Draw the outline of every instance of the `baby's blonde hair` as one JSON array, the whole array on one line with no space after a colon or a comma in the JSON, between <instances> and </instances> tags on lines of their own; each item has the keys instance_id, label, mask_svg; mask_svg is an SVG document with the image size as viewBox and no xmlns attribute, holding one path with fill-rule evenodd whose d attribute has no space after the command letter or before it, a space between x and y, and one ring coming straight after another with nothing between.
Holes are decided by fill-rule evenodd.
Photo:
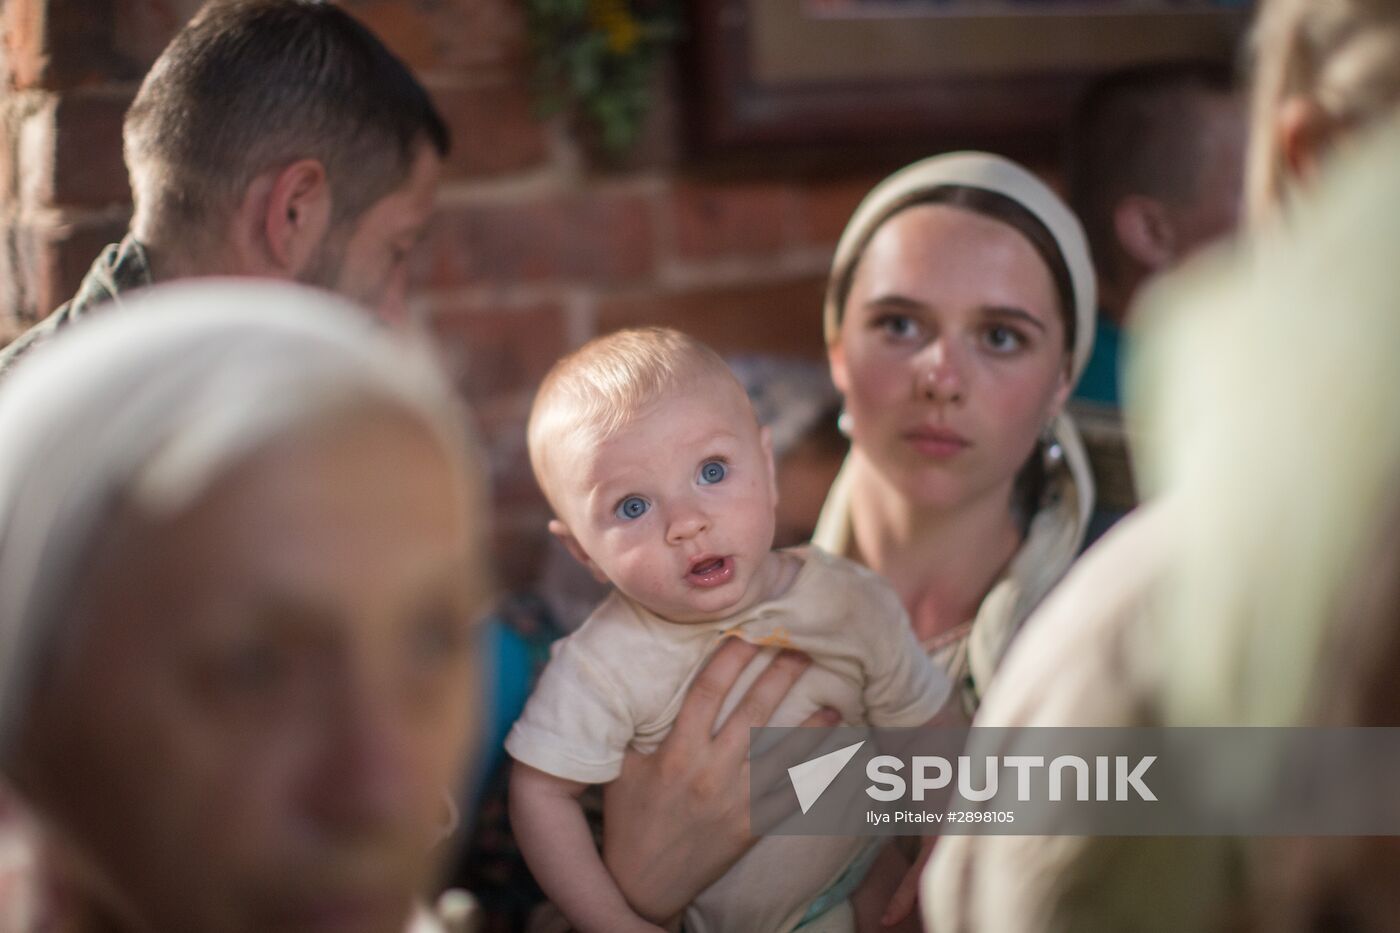
<instances>
[{"instance_id":1,"label":"baby's blonde hair","mask_svg":"<svg viewBox=\"0 0 1400 933\"><path fill-rule=\"evenodd\" d=\"M670 328L650 327L621 330L592 340L557 362L545 377L535 397L527 427L528 452L535 477L557 514L559 505L550 476L552 453L570 440L583 439L593 443L607 439L655 403L704 379L720 379L742 394L742 387L727 365L714 351L692 337Z\"/></svg>"},{"instance_id":2,"label":"baby's blonde hair","mask_svg":"<svg viewBox=\"0 0 1400 933\"><path fill-rule=\"evenodd\" d=\"M1249 214L1257 223L1284 197L1288 177L1274 135L1275 121L1282 103L1294 96L1314 102L1343 127L1354 128L1368 125L1395 110L1400 100L1400 0L1264 0L1252 36L1255 65L1250 151L1246 183Z\"/></svg>"}]
</instances>

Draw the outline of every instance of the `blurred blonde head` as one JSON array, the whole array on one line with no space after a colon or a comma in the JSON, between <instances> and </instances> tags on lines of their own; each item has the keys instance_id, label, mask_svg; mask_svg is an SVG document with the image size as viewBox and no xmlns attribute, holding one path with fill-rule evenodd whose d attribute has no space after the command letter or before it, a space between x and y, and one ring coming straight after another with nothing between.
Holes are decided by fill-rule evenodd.
<instances>
[{"instance_id":1,"label":"blurred blonde head","mask_svg":"<svg viewBox=\"0 0 1400 933\"><path fill-rule=\"evenodd\" d=\"M1400 99L1400 0L1263 0L1252 41L1255 58L1251 145L1245 185L1251 221L1260 222L1285 200L1292 181L1310 176L1323 156L1340 138L1393 112Z\"/></svg>"},{"instance_id":2,"label":"blurred blonde head","mask_svg":"<svg viewBox=\"0 0 1400 933\"><path fill-rule=\"evenodd\" d=\"M1184 544L1168 617L1168 710L1173 721L1186 724L1285 725L1302 717L1323 643L1378 534L1378 506L1393 495L1400 462L1400 417L1391 401L1400 387L1393 349L1400 344L1400 316L1395 313L1400 267L1389 259L1400 231L1399 126L1393 125L1337 158L1313 191L1295 201L1288 222L1256 234L1248 252L1220 257L1148 297L1140 353L1130 386L1141 442L1135 464L1145 488L1175 496L1174 517Z\"/></svg>"}]
</instances>

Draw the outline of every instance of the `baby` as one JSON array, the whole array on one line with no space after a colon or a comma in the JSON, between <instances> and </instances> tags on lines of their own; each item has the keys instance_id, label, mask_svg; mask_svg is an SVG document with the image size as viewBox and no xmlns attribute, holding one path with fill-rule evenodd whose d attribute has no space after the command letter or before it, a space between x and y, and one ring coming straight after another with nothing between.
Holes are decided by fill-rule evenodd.
<instances>
[{"instance_id":1,"label":"baby","mask_svg":"<svg viewBox=\"0 0 1400 933\"><path fill-rule=\"evenodd\" d=\"M776 712L770 725L797 725L822 706L837 710L846 724L920 726L935 717L950 687L919 646L896 593L867 569L815 549L772 550L776 493L770 444L742 388L718 355L672 329L639 329L598 338L556 364L538 391L527 434L533 470L557 517L549 528L597 578L615 588L577 632L556 644L550 664L505 745L516 764L511 783L511 818L522 852L545 892L579 931L616 931L648 928L630 909L597 853L577 800L584 787L616 779L627 748L653 752L673 724L690 683L725 637L737 637L765 647L747 674L754 676L785 647L807 652L814 661ZM685 911L687 933L788 931L838 901L812 929L853 929L849 906L828 891L869 848L870 839L772 836L761 841ZM751 677L744 677L721 712L721 723Z\"/></svg>"}]
</instances>

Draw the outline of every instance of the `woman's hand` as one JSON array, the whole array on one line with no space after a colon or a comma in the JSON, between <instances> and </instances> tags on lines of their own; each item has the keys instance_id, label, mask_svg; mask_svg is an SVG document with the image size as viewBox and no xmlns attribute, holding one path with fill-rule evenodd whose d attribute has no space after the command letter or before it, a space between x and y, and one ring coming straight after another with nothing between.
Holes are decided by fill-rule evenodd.
<instances>
[{"instance_id":1,"label":"woman's hand","mask_svg":"<svg viewBox=\"0 0 1400 933\"><path fill-rule=\"evenodd\" d=\"M653 755L628 752L620 776L605 788L603 860L635 912L666 927L694 898L732 866L756 840L749 827L749 728L765 726L775 709L811 662L805 656L785 651L758 677L716 734L711 733L723 700L760 649L736 639L727 639L693 682L671 732ZM840 720L833 711L820 711L803 725L832 726Z\"/></svg>"}]
</instances>

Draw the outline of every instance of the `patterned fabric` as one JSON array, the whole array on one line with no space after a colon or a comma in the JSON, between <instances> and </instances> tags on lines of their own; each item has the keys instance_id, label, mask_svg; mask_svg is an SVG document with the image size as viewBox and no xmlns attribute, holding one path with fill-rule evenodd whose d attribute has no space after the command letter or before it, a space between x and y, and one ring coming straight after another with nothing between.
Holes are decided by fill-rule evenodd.
<instances>
[{"instance_id":1,"label":"patterned fabric","mask_svg":"<svg viewBox=\"0 0 1400 933\"><path fill-rule=\"evenodd\" d=\"M121 243L108 245L91 267L73 298L0 351L0 378L4 378L16 362L36 346L47 341L58 331L87 316L101 305L120 305L124 293L153 284L148 257L144 247L129 235Z\"/></svg>"}]
</instances>

